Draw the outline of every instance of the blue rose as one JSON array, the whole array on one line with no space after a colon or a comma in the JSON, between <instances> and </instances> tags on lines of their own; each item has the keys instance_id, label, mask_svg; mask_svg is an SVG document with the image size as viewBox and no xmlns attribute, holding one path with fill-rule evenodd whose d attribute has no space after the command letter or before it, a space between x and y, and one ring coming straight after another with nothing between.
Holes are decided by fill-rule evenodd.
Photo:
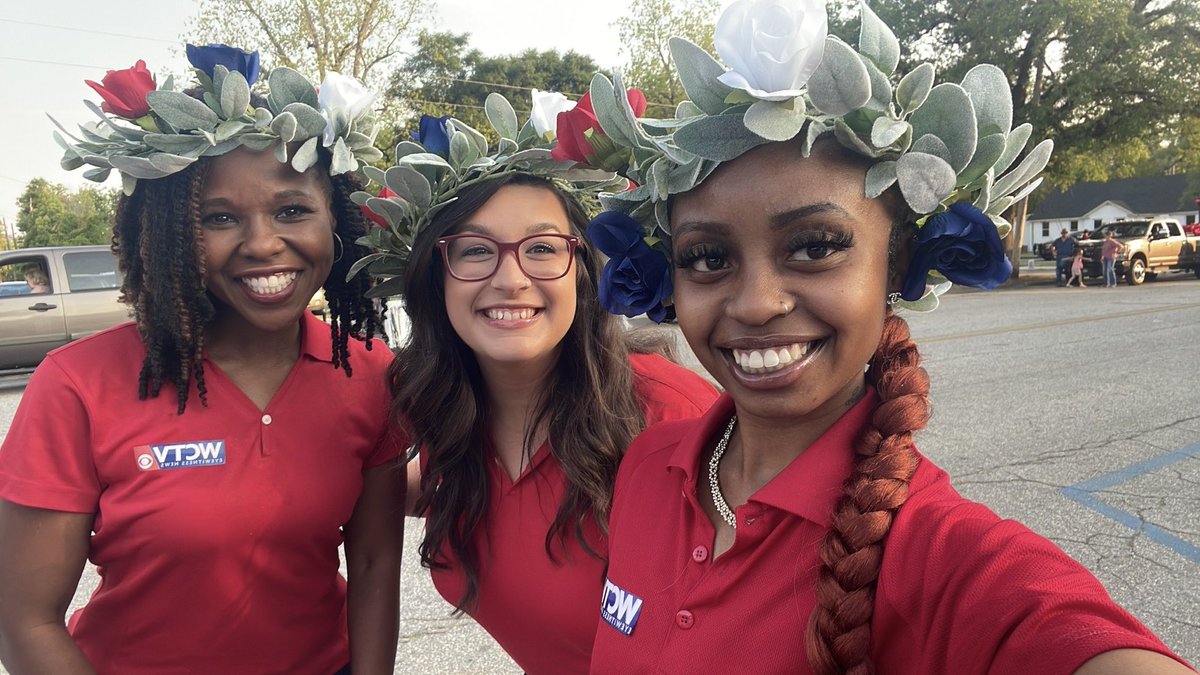
<instances>
[{"instance_id":1,"label":"blue rose","mask_svg":"<svg viewBox=\"0 0 1200 675\"><path fill-rule=\"evenodd\" d=\"M609 257L600 279L599 298L601 304L608 312L631 317L646 313L654 322L660 322L667 316L664 301L672 295L672 267L666 256L649 245L643 237L642 225L626 214L615 211L604 211L590 221L586 234L590 242Z\"/></svg>"},{"instance_id":2,"label":"blue rose","mask_svg":"<svg viewBox=\"0 0 1200 675\"><path fill-rule=\"evenodd\" d=\"M253 84L257 80L260 71L259 52L248 52L221 44L211 44L201 47L187 43L186 48L186 55L192 66L204 72L211 78L217 65L223 65L231 72L240 72L249 84Z\"/></svg>"},{"instance_id":3,"label":"blue rose","mask_svg":"<svg viewBox=\"0 0 1200 675\"><path fill-rule=\"evenodd\" d=\"M429 152L445 158L449 157L450 138L449 125L450 116L436 117L423 114L419 122L419 131L409 133L412 139L418 142Z\"/></svg>"},{"instance_id":4,"label":"blue rose","mask_svg":"<svg viewBox=\"0 0 1200 675\"><path fill-rule=\"evenodd\" d=\"M905 300L916 301L925 293L927 274L933 268L954 283L985 289L995 288L1007 280L1012 270L995 225L985 213L968 202L957 202L947 211L930 218L916 236L916 244L901 296Z\"/></svg>"}]
</instances>

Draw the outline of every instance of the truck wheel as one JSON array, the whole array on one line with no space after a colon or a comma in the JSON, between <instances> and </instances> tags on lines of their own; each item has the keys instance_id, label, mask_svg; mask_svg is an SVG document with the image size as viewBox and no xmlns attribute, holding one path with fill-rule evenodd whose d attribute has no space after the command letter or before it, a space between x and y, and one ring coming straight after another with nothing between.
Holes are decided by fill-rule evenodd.
<instances>
[{"instance_id":1,"label":"truck wheel","mask_svg":"<svg viewBox=\"0 0 1200 675\"><path fill-rule=\"evenodd\" d=\"M1135 258L1131 263L1127 275L1127 281L1129 285L1141 285L1146 280L1146 262L1141 258Z\"/></svg>"}]
</instances>

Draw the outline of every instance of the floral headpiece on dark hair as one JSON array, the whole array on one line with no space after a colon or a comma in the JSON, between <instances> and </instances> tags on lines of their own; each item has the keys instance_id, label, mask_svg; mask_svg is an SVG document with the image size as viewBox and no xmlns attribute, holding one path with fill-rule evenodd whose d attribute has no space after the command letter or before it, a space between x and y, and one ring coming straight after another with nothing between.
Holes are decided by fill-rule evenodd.
<instances>
[{"instance_id":1,"label":"floral headpiece on dark hair","mask_svg":"<svg viewBox=\"0 0 1200 675\"><path fill-rule=\"evenodd\" d=\"M83 177L103 183L113 168L121 173L124 192L131 195L138 179L158 179L182 170L201 157L222 155L242 145L259 151L274 147L276 158L302 173L317 162L319 145L328 148L332 155L330 171L334 175L357 170L359 166L383 158L373 145L376 129L371 109L376 95L352 78L329 71L318 89L297 71L283 67L273 68L268 77L267 107L251 107L251 86L259 76L259 54L217 44L200 47L188 44L186 51L202 92L202 101L174 88L170 77L159 87L141 59L128 70L109 71L100 83L86 82L104 98L100 107L88 100L84 103L101 119L80 126L81 138L73 135L51 118L62 133L53 134L65 153L60 164L69 171L88 165ZM300 144L289 156L288 144Z\"/></svg>"},{"instance_id":2,"label":"floral headpiece on dark hair","mask_svg":"<svg viewBox=\"0 0 1200 675\"><path fill-rule=\"evenodd\" d=\"M726 65L687 39L671 38L670 49L687 96L670 119L638 119L622 90L620 78L594 77L590 92L600 126L629 161L616 169L639 186L635 189L601 196L606 211L589 226L589 238L610 257L602 283L602 303L612 312L631 316L646 313L658 321L669 315L671 267L657 258L670 256L669 197L695 189L719 166L762 144L800 139L806 157L817 140L829 134L843 146L875 161L866 173L864 192L871 199L896 185L919 227L914 255L899 305L916 310L933 310L951 282L992 289L1007 279L1012 270L1000 241L1012 228L1001 214L1041 184L1035 178L1048 162L1053 142L1043 140L1010 170L1025 149L1033 128L1026 123L1014 128L1011 95L1005 74L993 65L977 65L958 83L934 84L934 66L924 63L897 80L900 49L896 36L864 3L860 5L861 25L857 50L828 32L824 0L739 0L726 9L716 24L715 48Z\"/></svg>"},{"instance_id":3,"label":"floral headpiece on dark hair","mask_svg":"<svg viewBox=\"0 0 1200 675\"><path fill-rule=\"evenodd\" d=\"M423 115L411 139L399 143L396 149L396 164L385 171L366 166L363 173L381 188L377 195L358 191L352 197L378 226L359 242L378 251L357 262L350 275L365 267L373 275L384 280L369 292L375 298L403 293L403 277L415 236L465 188L516 172L544 177L569 195L598 194L628 185L626 180L605 167L605 159L590 149L589 142L601 143L603 134L595 120L587 95L577 105L561 94L534 90L531 117L520 126L513 105L501 94L491 92L484 103L487 119L499 141L493 148L482 133L456 118ZM629 96L636 101L641 93L631 89ZM623 166L626 160L609 160Z\"/></svg>"}]
</instances>

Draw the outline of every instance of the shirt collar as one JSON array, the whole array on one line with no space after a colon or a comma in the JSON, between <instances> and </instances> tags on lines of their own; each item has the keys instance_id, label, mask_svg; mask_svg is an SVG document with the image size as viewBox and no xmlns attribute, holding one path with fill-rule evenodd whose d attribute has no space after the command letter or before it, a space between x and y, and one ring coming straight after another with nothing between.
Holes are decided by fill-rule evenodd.
<instances>
[{"instance_id":1,"label":"shirt collar","mask_svg":"<svg viewBox=\"0 0 1200 675\"><path fill-rule=\"evenodd\" d=\"M301 323L300 353L320 361L332 363L332 344L330 327L311 313L305 310Z\"/></svg>"},{"instance_id":2,"label":"shirt collar","mask_svg":"<svg viewBox=\"0 0 1200 675\"><path fill-rule=\"evenodd\" d=\"M878 397L873 387L868 387L865 396L847 411L815 441L775 477L750 497L749 501L768 505L791 513L826 527L830 526L832 511L842 493L842 485L852 471L854 460L854 446L859 434L878 404ZM667 465L683 471L688 485L696 485L700 458L723 430L734 410L733 400L725 392L710 409L681 439Z\"/></svg>"}]
</instances>

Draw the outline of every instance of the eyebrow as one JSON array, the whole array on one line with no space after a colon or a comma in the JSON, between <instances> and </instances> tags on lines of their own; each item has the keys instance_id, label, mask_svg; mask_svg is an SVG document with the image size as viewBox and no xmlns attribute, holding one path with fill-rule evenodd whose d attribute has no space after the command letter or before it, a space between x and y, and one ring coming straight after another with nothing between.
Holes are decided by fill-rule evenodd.
<instances>
[{"instance_id":1,"label":"eyebrow","mask_svg":"<svg viewBox=\"0 0 1200 675\"><path fill-rule=\"evenodd\" d=\"M458 228L458 233L473 233L488 236L494 236L493 232L484 226L471 223L467 223ZM548 231L560 232L558 225L551 223L538 223L530 225L526 229L526 234L535 234Z\"/></svg>"},{"instance_id":2,"label":"eyebrow","mask_svg":"<svg viewBox=\"0 0 1200 675\"><path fill-rule=\"evenodd\" d=\"M290 189L276 192L272 198L275 202L280 202L298 198L303 199L311 200L316 198L311 192L298 189ZM200 203L200 208L213 208L222 207L227 208L233 204L229 199L222 197L211 198Z\"/></svg>"},{"instance_id":3,"label":"eyebrow","mask_svg":"<svg viewBox=\"0 0 1200 675\"><path fill-rule=\"evenodd\" d=\"M783 212L771 216L769 225L772 230L779 230L793 225L797 222L816 215L828 213L849 217L849 212L838 204L831 202L814 203ZM718 221L695 220L683 223L674 228L673 235L678 236L691 231L697 231L718 234L729 234L732 230L731 225Z\"/></svg>"}]
</instances>

